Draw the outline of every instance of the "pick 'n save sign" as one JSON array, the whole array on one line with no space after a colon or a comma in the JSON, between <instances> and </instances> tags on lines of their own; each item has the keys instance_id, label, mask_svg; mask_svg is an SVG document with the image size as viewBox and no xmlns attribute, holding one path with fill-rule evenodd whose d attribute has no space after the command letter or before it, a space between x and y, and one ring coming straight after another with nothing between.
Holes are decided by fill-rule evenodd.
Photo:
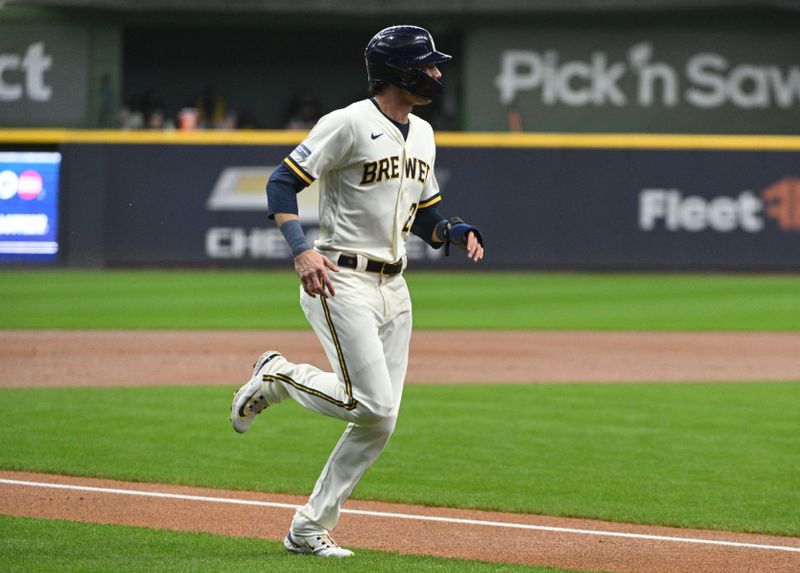
<instances>
[{"instance_id":1,"label":"pick 'n save sign","mask_svg":"<svg viewBox=\"0 0 800 573\"><path fill-rule=\"evenodd\" d=\"M681 29L643 27L583 29L478 30L469 35L466 66L466 130L508 131L510 117L526 131L765 134L797 134L800 123L800 41L796 34L778 30L735 32L700 27Z\"/></svg>"}]
</instances>

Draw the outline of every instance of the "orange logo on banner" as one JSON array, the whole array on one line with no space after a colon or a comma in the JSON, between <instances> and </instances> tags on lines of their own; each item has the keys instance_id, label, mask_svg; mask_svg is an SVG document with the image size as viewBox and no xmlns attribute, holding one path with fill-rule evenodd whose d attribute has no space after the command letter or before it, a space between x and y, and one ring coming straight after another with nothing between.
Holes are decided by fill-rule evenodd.
<instances>
[{"instance_id":1,"label":"orange logo on banner","mask_svg":"<svg viewBox=\"0 0 800 573\"><path fill-rule=\"evenodd\" d=\"M785 231L800 231L800 178L794 177L786 177L764 190L761 194L765 202L765 211L766 215L776 220L780 228Z\"/></svg>"}]
</instances>

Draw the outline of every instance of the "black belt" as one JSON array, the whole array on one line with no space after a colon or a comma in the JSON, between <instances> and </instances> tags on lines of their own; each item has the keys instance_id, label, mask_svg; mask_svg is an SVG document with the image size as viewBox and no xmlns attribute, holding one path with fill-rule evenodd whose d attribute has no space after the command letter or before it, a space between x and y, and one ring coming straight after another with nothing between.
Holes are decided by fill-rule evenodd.
<instances>
[{"instance_id":1,"label":"black belt","mask_svg":"<svg viewBox=\"0 0 800 573\"><path fill-rule=\"evenodd\" d=\"M396 275L401 273L403 269L403 261L401 260L394 263L386 263L374 260L367 259L366 271L373 272L385 275ZM355 269L358 267L358 260L356 256L344 255L339 255L337 263L340 266L348 268Z\"/></svg>"}]
</instances>

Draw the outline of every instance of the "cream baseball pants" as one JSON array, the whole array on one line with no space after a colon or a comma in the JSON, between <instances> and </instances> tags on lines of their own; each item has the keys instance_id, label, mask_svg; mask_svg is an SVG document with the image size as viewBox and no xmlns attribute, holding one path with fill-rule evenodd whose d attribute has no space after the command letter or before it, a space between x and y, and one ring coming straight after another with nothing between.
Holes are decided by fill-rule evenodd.
<instances>
[{"instance_id":1,"label":"cream baseball pants","mask_svg":"<svg viewBox=\"0 0 800 573\"><path fill-rule=\"evenodd\" d=\"M273 381L263 383L268 402L275 403L290 397L309 410L346 421L348 425L326 463L307 503L296 512L291 528L296 535L312 535L331 530L337 525L341 508L365 472L381 453L393 432L399 408L407 365L412 323L411 301L403 274L391 276L343 268L338 272L329 272L336 295L325 299L319 296L312 298L301 289L301 307L325 350L333 372L327 372L308 364L288 364L280 368Z\"/></svg>"}]
</instances>

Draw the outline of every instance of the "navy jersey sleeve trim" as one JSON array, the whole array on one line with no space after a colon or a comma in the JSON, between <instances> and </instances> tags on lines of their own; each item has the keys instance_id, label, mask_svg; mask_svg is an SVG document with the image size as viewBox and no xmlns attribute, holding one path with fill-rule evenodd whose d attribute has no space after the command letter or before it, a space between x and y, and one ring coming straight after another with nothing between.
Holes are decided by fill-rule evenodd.
<instances>
[{"instance_id":1,"label":"navy jersey sleeve trim","mask_svg":"<svg viewBox=\"0 0 800 573\"><path fill-rule=\"evenodd\" d=\"M441 196L438 192L437 194L430 198L419 203L418 206L419 209L425 209L432 206L437 203L441 201Z\"/></svg>"},{"instance_id":2,"label":"navy jersey sleeve trim","mask_svg":"<svg viewBox=\"0 0 800 573\"><path fill-rule=\"evenodd\" d=\"M284 160L284 164L288 165L296 175L304 181L308 185L314 182L314 178L291 158L287 156Z\"/></svg>"}]
</instances>

